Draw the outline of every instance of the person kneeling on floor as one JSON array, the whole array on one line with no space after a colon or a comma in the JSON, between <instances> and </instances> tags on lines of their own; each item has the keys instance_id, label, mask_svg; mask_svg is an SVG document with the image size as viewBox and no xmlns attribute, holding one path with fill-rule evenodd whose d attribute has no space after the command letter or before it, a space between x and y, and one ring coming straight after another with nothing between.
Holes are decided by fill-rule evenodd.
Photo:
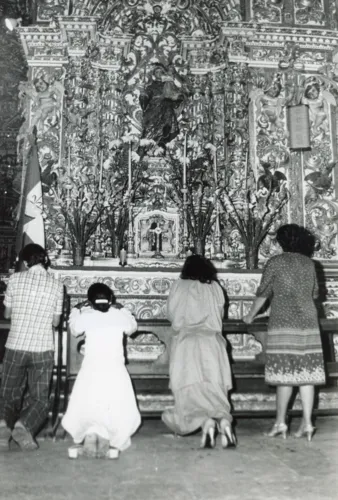
<instances>
[{"instance_id":1,"label":"person kneeling on floor","mask_svg":"<svg viewBox=\"0 0 338 500\"><path fill-rule=\"evenodd\" d=\"M106 285L101 283L95 283L88 289L88 301L81 305L76 306L71 312L69 322L71 334L75 336L85 335L85 349L83 362L74 385L67 410L62 421L63 428L73 437L74 445L68 451L69 458L75 458L82 454L92 457L98 457L117 458L120 451L126 450L131 444L131 437L136 431L140 425L141 419L131 381L125 365L123 342L123 336L133 334L137 329L137 324L135 319L127 309L118 307L113 291Z\"/></svg>"},{"instance_id":2,"label":"person kneeling on floor","mask_svg":"<svg viewBox=\"0 0 338 500\"><path fill-rule=\"evenodd\" d=\"M0 396L0 448L4 450L9 448L9 442L12 438L23 450L34 450L38 448L35 437L48 416L50 387L54 363L54 335L53 328L58 326L62 312L64 291L62 283L48 272L50 261L44 248L36 244L28 244L22 251L21 258L27 270L16 273L10 277L6 290L4 302L5 308L4 317L11 320L11 324L4 357Z\"/></svg>"}]
</instances>

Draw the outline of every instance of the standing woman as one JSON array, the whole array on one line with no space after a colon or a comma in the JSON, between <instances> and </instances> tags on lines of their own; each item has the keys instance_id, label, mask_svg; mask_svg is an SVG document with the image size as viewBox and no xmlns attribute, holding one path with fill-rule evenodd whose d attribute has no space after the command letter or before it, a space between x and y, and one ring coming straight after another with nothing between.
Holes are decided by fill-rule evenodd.
<instances>
[{"instance_id":1,"label":"standing woman","mask_svg":"<svg viewBox=\"0 0 338 500\"><path fill-rule=\"evenodd\" d=\"M273 437L281 434L286 439L288 428L286 422L286 416L288 404L294 387L299 387L303 411L303 416L300 427L294 436L298 438L305 436L310 442L315 430L312 424L312 414L314 399L314 385L325 385L325 374L322 348L317 311L314 301L318 296L318 288L314 263L309 257L313 254L315 240L312 234L306 229L295 224L281 226L277 232L277 241L283 249L283 254L272 257L268 262L263 272L261 283L257 291L257 296L249 312L243 319L247 324L251 323L268 298L271 298L271 311L269 321L266 354L265 379L266 383L277 386L277 412L276 421L268 436Z\"/></svg>"},{"instance_id":2,"label":"standing woman","mask_svg":"<svg viewBox=\"0 0 338 500\"><path fill-rule=\"evenodd\" d=\"M235 445L235 438L231 426L232 419L228 397L228 391L232 388L231 375L225 340L222 336L222 327L225 299L223 291L216 279L216 270L208 260L198 255L192 255L187 258L181 273L180 279L173 284L168 298L167 309L168 318L171 322L174 333L172 340L170 359L170 387L173 393L175 402L174 408L165 410L161 417L164 422L175 434L185 435L202 428L201 447L215 447L215 429L216 423L222 437L222 446Z\"/></svg>"}]
</instances>

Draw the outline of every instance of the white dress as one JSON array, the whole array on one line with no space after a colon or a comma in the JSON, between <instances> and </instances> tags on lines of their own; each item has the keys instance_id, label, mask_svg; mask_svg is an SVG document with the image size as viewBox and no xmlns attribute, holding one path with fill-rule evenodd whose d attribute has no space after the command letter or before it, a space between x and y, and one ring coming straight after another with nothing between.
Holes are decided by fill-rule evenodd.
<instances>
[{"instance_id":1,"label":"white dress","mask_svg":"<svg viewBox=\"0 0 338 500\"><path fill-rule=\"evenodd\" d=\"M85 332L86 343L84 359L73 388L67 410L61 423L65 429L73 438L75 443L81 443L87 434L94 433L110 442L110 446L122 451L129 447L131 443L130 437L135 433L141 423L141 419L131 381L125 365L123 345L123 333L129 335L137 330L137 324L135 319L127 309L117 309L113 307L105 313L89 308L81 309L73 309L70 316L69 325L73 335L78 336Z\"/></svg>"}]
</instances>

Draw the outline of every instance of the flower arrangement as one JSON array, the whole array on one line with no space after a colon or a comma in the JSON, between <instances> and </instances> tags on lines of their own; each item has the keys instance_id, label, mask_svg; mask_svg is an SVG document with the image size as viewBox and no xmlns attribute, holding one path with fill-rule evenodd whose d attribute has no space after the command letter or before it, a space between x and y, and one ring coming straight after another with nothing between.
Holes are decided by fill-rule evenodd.
<instances>
[{"instance_id":1,"label":"flower arrangement","mask_svg":"<svg viewBox=\"0 0 338 500\"><path fill-rule=\"evenodd\" d=\"M215 147L210 143L205 143L203 145L195 139L187 140L185 152L176 146L167 148L167 156L172 168L172 173L171 180L172 188L167 192L168 197L180 205L185 213L187 225L188 238L193 244L197 253L204 254L207 235L209 235L216 219L217 215L215 208L216 204L216 199L219 193L217 189L218 179L215 178L218 174L214 166Z\"/></svg>"},{"instance_id":2,"label":"flower arrangement","mask_svg":"<svg viewBox=\"0 0 338 500\"><path fill-rule=\"evenodd\" d=\"M231 172L220 197L220 202L223 209L223 216L226 224L236 229L240 235L245 248L246 266L249 269L254 269L258 267L258 254L260 246L275 223L282 219L284 209L289 200L289 192L286 186L286 178L281 178L277 180L272 173L268 171L256 181L254 174L252 170L248 172L246 164L245 176L238 185L233 180L234 171ZM242 184L245 183L244 189Z\"/></svg>"},{"instance_id":3,"label":"flower arrangement","mask_svg":"<svg viewBox=\"0 0 338 500\"><path fill-rule=\"evenodd\" d=\"M147 164L133 148L143 146L138 142L136 137L128 135L109 143L110 151L109 159L104 164L105 173L102 183L109 186L110 196L108 201L109 209L106 214L105 221L106 226L109 232L112 244L112 256L118 256L122 248L126 246L126 236L130 215L131 217L130 204L134 205L138 198L144 191L148 189L150 181L147 169Z\"/></svg>"},{"instance_id":4,"label":"flower arrangement","mask_svg":"<svg viewBox=\"0 0 338 500\"><path fill-rule=\"evenodd\" d=\"M86 172L86 169L74 166L71 171L63 168L58 173L57 183L53 188L55 215L62 214L65 222L65 231L69 237L73 252L74 264L78 265L82 265L87 245L89 240L93 235L98 227L104 213L109 206L109 200L111 195L110 186L102 188L99 180L95 174Z\"/></svg>"}]
</instances>

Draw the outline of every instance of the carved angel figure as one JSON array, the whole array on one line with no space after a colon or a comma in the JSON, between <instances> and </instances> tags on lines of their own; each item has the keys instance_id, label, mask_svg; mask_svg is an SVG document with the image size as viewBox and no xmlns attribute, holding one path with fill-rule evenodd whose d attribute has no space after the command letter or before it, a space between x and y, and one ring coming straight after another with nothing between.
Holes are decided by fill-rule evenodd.
<instances>
[{"instance_id":1,"label":"carved angel figure","mask_svg":"<svg viewBox=\"0 0 338 500\"><path fill-rule=\"evenodd\" d=\"M327 103L322 94L321 91L319 82L311 79L305 87L304 94L301 100L302 104L309 105L309 113L310 121L312 125L312 132L315 137L320 134L324 134L328 129L329 125L328 120L328 108Z\"/></svg>"},{"instance_id":2,"label":"carved angel figure","mask_svg":"<svg viewBox=\"0 0 338 500\"><path fill-rule=\"evenodd\" d=\"M284 90L284 97L282 94L282 75L277 73L269 86L265 88L264 93L260 93L255 100L257 112L257 121L261 130L260 134L272 134L277 135L280 140L284 137L284 107L291 103L295 96L296 88L288 82L286 82ZM258 92L262 92L260 89Z\"/></svg>"},{"instance_id":3,"label":"carved angel figure","mask_svg":"<svg viewBox=\"0 0 338 500\"><path fill-rule=\"evenodd\" d=\"M64 90L64 87L62 83L58 81L49 82L47 78L43 75L39 75L33 82L33 85L25 83L20 85L19 90L19 97L22 99L28 99L32 101L32 107L31 107L33 116L30 125L24 124L27 133L31 133L35 126L38 132L43 132L48 129L55 126L59 123L60 115L60 105Z\"/></svg>"},{"instance_id":4,"label":"carved angel figure","mask_svg":"<svg viewBox=\"0 0 338 500\"><path fill-rule=\"evenodd\" d=\"M267 131L274 132L279 128L283 128L282 111L283 105L285 104L285 100L280 96L282 88L281 82L278 80L274 80L270 87L265 90L264 94L259 96L256 101L258 121L262 129L267 129Z\"/></svg>"}]
</instances>

